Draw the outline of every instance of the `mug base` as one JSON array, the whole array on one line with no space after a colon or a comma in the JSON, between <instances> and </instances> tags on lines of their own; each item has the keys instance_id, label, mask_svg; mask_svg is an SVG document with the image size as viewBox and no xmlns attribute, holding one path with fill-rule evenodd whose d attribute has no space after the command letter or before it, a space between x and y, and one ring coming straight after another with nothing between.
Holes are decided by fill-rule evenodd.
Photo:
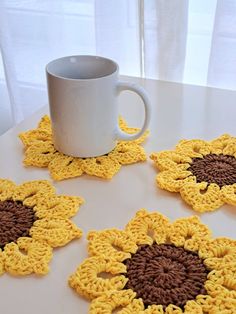
<instances>
[{"instance_id":1,"label":"mug base","mask_svg":"<svg viewBox=\"0 0 236 314\"><path fill-rule=\"evenodd\" d=\"M115 148L117 143L115 143L110 149L106 150L103 152L99 151L101 152L87 153L78 153L65 150L64 150L60 148L55 144L54 145L57 151L67 156L78 158L91 158L100 157L108 154Z\"/></svg>"}]
</instances>

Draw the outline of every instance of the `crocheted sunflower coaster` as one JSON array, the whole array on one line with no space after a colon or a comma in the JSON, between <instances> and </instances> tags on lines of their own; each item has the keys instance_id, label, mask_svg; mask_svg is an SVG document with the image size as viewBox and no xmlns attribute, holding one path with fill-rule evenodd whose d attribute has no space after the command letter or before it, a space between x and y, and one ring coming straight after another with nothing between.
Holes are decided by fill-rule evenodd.
<instances>
[{"instance_id":1,"label":"crocheted sunflower coaster","mask_svg":"<svg viewBox=\"0 0 236 314\"><path fill-rule=\"evenodd\" d=\"M41 275L48 273L49 269L48 265L52 257L52 249L55 247L63 246L75 238L80 238L82 234L81 230L73 223L68 218L74 216L83 202L82 198L73 196L57 195L53 186L47 180L26 182L18 186L10 180L0 179L0 274L7 272L13 275L25 275L33 273Z\"/></svg>"},{"instance_id":2,"label":"crocheted sunflower coaster","mask_svg":"<svg viewBox=\"0 0 236 314\"><path fill-rule=\"evenodd\" d=\"M157 176L156 180L159 187L172 192L179 192L183 199L195 210L199 212L213 211L225 203L233 205L236 205L236 138L226 134L212 141L207 141L195 139L193 140L181 140L177 145L174 150L153 153L150 157L155 163L160 172Z\"/></svg>"},{"instance_id":3,"label":"crocheted sunflower coaster","mask_svg":"<svg viewBox=\"0 0 236 314\"><path fill-rule=\"evenodd\" d=\"M93 231L88 234L88 249L90 257L83 262L69 279L69 284L79 294L91 300L89 314L110 314L117 309L119 314L204 314L235 313L236 305L236 241L226 238L220 238L212 239L210 230L196 216L179 219L172 223L164 216L156 212L148 212L142 208L127 225L124 231L115 229L109 229L101 231Z\"/></svg>"},{"instance_id":4,"label":"crocheted sunflower coaster","mask_svg":"<svg viewBox=\"0 0 236 314\"><path fill-rule=\"evenodd\" d=\"M52 136L51 123L49 118L46 114L41 120L37 129L31 130L20 134L19 136L23 143L26 149L24 162L25 166L48 167L48 168L53 179L58 181L61 180L80 176L84 173L106 179L110 179L118 172L122 165L130 164L146 160L146 155L144 149L139 145L145 140L149 133L147 130L139 139L132 141L119 141L115 149L106 155L94 158L78 158L67 156L57 151L54 147L52 140ZM124 119L120 118L119 121L120 128L125 132L129 134L134 134L140 129L136 128L132 128L128 127Z\"/></svg>"}]
</instances>

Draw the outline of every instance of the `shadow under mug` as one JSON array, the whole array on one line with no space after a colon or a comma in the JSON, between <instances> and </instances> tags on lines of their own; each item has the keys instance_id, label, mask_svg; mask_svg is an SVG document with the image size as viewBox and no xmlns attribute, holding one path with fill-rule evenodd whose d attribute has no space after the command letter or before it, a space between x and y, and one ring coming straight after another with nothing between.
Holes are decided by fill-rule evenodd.
<instances>
[{"instance_id":1,"label":"shadow under mug","mask_svg":"<svg viewBox=\"0 0 236 314\"><path fill-rule=\"evenodd\" d=\"M141 86L131 83L119 81L118 77L119 67L114 61L102 57L86 55L64 57L51 61L46 67L48 94L53 136L53 143L58 151L67 155L78 157L93 157L103 155L108 153L114 149L118 140L124 140L128 141L136 139L142 135L147 128L150 118L150 103L147 95L145 91ZM145 111L145 116L143 125L141 129L138 133L130 135L121 131L118 125L118 109L117 100L119 93L124 90L129 90L137 93L143 100Z\"/></svg>"}]
</instances>

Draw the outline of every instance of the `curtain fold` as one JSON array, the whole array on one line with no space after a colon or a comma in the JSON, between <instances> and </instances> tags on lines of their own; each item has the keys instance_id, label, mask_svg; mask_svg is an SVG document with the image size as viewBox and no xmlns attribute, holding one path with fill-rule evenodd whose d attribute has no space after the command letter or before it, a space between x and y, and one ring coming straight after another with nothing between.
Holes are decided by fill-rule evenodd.
<instances>
[{"instance_id":1,"label":"curtain fold","mask_svg":"<svg viewBox=\"0 0 236 314\"><path fill-rule=\"evenodd\" d=\"M214 25L212 37L211 48L208 71L208 78L207 82L209 86L214 86L223 88L236 89L236 23L236 1L232 0L218 0L217 2Z\"/></svg>"},{"instance_id":2,"label":"curtain fold","mask_svg":"<svg viewBox=\"0 0 236 314\"><path fill-rule=\"evenodd\" d=\"M115 60L119 65L121 74L127 74L135 76L140 76L141 72L140 65L140 54L139 47L140 43L139 30L138 1L134 0L95 0L95 14L94 18L95 22L96 42L96 54L104 56Z\"/></svg>"},{"instance_id":3,"label":"curtain fold","mask_svg":"<svg viewBox=\"0 0 236 314\"><path fill-rule=\"evenodd\" d=\"M10 104L11 108L10 108L12 119L14 124L20 122L23 118L23 114L22 109L20 105L20 97L18 84L16 75L15 64L14 51L11 46L11 39L12 41L11 35L9 21L8 22L6 11L4 7L4 3L0 1L0 50L2 58L2 62L4 71L5 81L7 87Z\"/></svg>"},{"instance_id":4,"label":"curtain fold","mask_svg":"<svg viewBox=\"0 0 236 314\"><path fill-rule=\"evenodd\" d=\"M180 1L176 0L169 1L163 0L152 0L148 1L144 1L144 30L145 72L145 76L164 80L182 82L185 62L186 45L188 25L188 0L184 0Z\"/></svg>"}]
</instances>

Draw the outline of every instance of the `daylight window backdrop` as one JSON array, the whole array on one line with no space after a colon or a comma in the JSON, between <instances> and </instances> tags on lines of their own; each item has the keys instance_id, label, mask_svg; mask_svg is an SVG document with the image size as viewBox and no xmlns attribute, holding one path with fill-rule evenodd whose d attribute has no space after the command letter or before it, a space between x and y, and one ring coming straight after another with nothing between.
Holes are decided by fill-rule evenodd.
<instances>
[{"instance_id":1,"label":"daylight window backdrop","mask_svg":"<svg viewBox=\"0 0 236 314\"><path fill-rule=\"evenodd\" d=\"M120 66L120 71L122 75L136 76L192 84L230 89L236 89L236 1L232 0L58 0L0 0L0 92L1 96L0 105L1 127L3 131L47 103L47 98L45 76L45 65L53 59L67 55L88 54L105 56L114 59Z\"/></svg>"}]
</instances>

